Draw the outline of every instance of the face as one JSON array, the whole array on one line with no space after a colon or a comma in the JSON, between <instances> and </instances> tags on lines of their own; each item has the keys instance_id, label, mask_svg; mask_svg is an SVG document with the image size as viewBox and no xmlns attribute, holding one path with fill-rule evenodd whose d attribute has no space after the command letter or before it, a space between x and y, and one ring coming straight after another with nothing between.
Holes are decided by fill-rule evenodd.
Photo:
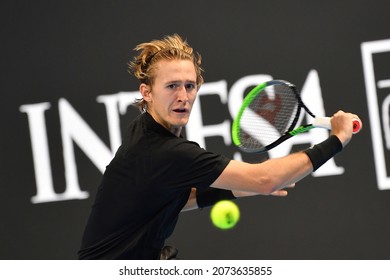
<instances>
[{"instance_id":1,"label":"face","mask_svg":"<svg viewBox=\"0 0 390 280\"><path fill-rule=\"evenodd\" d=\"M197 95L196 74L195 68L193 62L189 60L162 60L157 62L154 74L155 76L153 84L151 87L145 84L141 84L140 91L143 96L144 100L148 102L148 111L155 120L174 134L179 136L182 129L188 122L192 107Z\"/></svg>"}]
</instances>

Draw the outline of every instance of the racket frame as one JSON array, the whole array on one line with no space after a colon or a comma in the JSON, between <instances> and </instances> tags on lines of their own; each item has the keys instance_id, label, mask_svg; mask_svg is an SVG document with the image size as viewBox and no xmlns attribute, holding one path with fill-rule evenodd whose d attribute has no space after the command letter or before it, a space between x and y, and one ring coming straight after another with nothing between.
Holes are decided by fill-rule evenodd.
<instances>
[{"instance_id":1,"label":"racket frame","mask_svg":"<svg viewBox=\"0 0 390 280\"><path fill-rule=\"evenodd\" d=\"M232 126L232 139L234 144L240 149L246 152L253 153L261 153L269 150L275 147L281 143L294 136L301 133L306 132L313 128L318 127L313 124L309 124L300 126L294 129L301 113L302 107L311 117L316 118L316 117L306 106L301 99L295 85L287 81L283 80L272 80L260 84L255 87L248 93L244 99L236 118L234 120ZM248 148L242 145L239 138L240 128L240 124L241 118L245 110L257 96L261 92L268 86L276 86L281 85L288 86L293 92L297 100L297 109L294 117L289 127L284 134L280 136L277 140L263 147L258 149L254 149Z\"/></svg>"}]
</instances>

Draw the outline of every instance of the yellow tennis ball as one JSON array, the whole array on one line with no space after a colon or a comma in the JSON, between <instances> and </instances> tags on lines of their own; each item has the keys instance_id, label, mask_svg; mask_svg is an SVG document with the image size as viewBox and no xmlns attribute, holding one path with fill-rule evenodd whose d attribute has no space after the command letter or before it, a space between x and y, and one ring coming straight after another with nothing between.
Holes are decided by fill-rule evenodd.
<instances>
[{"instance_id":1,"label":"yellow tennis ball","mask_svg":"<svg viewBox=\"0 0 390 280\"><path fill-rule=\"evenodd\" d=\"M239 220L240 216L240 212L239 208L234 202L227 200L222 200L215 204L212 208L210 213L210 217L212 221L213 224L217 227L221 229L229 229L235 226Z\"/></svg>"}]
</instances>

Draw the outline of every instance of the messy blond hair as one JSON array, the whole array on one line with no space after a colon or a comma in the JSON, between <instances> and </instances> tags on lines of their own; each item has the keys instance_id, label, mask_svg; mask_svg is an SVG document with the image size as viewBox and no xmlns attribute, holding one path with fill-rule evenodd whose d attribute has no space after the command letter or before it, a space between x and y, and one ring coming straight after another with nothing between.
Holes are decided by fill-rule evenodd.
<instances>
[{"instance_id":1,"label":"messy blond hair","mask_svg":"<svg viewBox=\"0 0 390 280\"><path fill-rule=\"evenodd\" d=\"M134 50L140 53L128 64L129 68L129 72L135 76L141 83L144 83L152 87L155 79L155 66L158 61L163 60L172 60L176 59L183 60L189 60L193 61L197 77L196 80L198 90L204 81L202 74L203 70L201 67L201 57L199 53L195 52L191 46L177 34L166 36L160 40L154 40L137 45ZM147 107L147 102L141 98L136 100L136 103L139 107L141 111L145 111Z\"/></svg>"}]
</instances>

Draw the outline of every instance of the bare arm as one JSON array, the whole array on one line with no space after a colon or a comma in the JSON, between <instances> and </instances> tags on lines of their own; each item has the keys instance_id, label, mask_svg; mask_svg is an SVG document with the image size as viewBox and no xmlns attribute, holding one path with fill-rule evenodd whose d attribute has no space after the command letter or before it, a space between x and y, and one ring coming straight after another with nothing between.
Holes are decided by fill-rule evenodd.
<instances>
[{"instance_id":1,"label":"bare arm","mask_svg":"<svg viewBox=\"0 0 390 280\"><path fill-rule=\"evenodd\" d=\"M197 202L196 192L196 188L192 188L192 189L187 202L185 206L183 207L182 211L187 211L197 209L199 208ZM231 190L235 198L251 196L259 195L259 193L243 191L236 190ZM271 194L271 195L278 196L287 196L287 190L283 189L282 190L278 190L272 193ZM291 184L285 188L291 188L295 186L295 184Z\"/></svg>"},{"instance_id":2,"label":"bare arm","mask_svg":"<svg viewBox=\"0 0 390 280\"><path fill-rule=\"evenodd\" d=\"M305 153L301 152L275 159L271 159L261 163L255 164L251 164L232 160L228 165L223 172L212 185L212 187L230 189L238 192L242 191L252 193L267 195L271 194L297 182L312 172L312 165L308 157Z\"/></svg>"},{"instance_id":3,"label":"bare arm","mask_svg":"<svg viewBox=\"0 0 390 280\"><path fill-rule=\"evenodd\" d=\"M196 199L196 188L192 188L191 191L190 195L186 204L183 208L182 211L185 211L197 209L198 207Z\"/></svg>"}]
</instances>

